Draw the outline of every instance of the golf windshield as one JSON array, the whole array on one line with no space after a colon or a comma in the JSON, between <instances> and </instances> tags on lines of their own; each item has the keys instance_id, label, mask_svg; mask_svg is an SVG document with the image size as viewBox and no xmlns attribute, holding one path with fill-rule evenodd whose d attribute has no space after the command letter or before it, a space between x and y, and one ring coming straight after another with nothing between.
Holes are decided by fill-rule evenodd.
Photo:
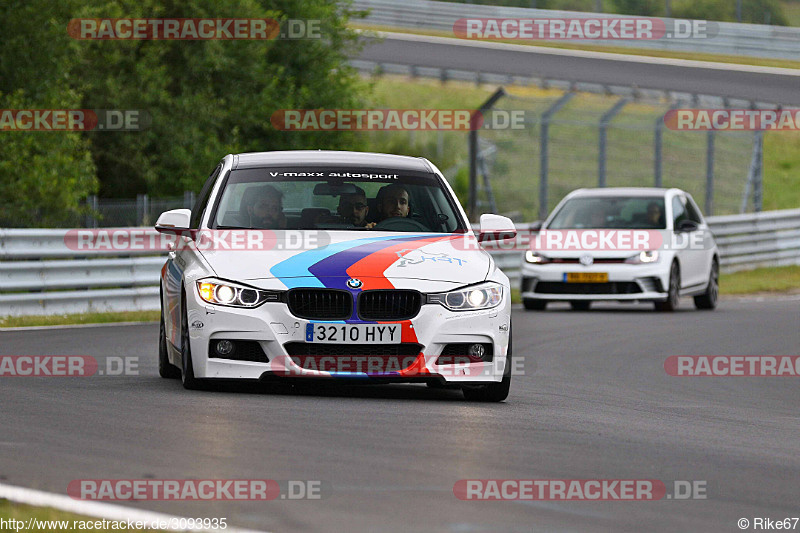
<instances>
[{"instance_id":1,"label":"golf windshield","mask_svg":"<svg viewBox=\"0 0 800 533\"><path fill-rule=\"evenodd\" d=\"M546 228L551 230L574 229L666 229L664 197L631 196L627 197L581 197L573 198L565 202L552 219Z\"/></svg>"}]
</instances>

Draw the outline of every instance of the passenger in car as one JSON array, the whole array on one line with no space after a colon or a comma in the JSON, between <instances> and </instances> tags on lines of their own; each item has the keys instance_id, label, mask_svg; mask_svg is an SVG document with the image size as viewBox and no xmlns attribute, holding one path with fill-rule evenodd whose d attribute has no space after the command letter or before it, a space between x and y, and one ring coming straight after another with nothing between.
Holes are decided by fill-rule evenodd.
<instances>
[{"instance_id":1,"label":"passenger in car","mask_svg":"<svg viewBox=\"0 0 800 533\"><path fill-rule=\"evenodd\" d=\"M257 190L254 194L254 199L247 207L249 227L256 229L285 229L287 225L287 221L282 208L282 193L276 188L270 185L265 185Z\"/></svg>"},{"instance_id":2,"label":"passenger in car","mask_svg":"<svg viewBox=\"0 0 800 533\"><path fill-rule=\"evenodd\" d=\"M351 194L343 194L340 196L339 203L337 210L338 215L351 224L356 227L365 227L368 225L366 220L369 210L365 191L356 185L356 192Z\"/></svg>"}]
</instances>

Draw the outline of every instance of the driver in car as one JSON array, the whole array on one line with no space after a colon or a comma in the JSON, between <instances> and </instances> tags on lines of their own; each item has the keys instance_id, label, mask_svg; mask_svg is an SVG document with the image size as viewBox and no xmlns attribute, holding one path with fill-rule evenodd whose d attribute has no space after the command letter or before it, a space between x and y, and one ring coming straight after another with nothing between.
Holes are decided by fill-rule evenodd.
<instances>
[{"instance_id":1,"label":"driver in car","mask_svg":"<svg viewBox=\"0 0 800 533\"><path fill-rule=\"evenodd\" d=\"M376 200L378 212L378 223L390 218L399 217L408 217L409 213L409 195L407 190L402 186L398 184L390 184L380 189L376 196ZM370 229L374 227L377 223L373 222L365 225Z\"/></svg>"},{"instance_id":2,"label":"driver in car","mask_svg":"<svg viewBox=\"0 0 800 533\"><path fill-rule=\"evenodd\" d=\"M409 213L409 196L408 192L403 186L396 184L392 184L380 189L376 197L379 216L379 221L394 217L407 217Z\"/></svg>"}]
</instances>

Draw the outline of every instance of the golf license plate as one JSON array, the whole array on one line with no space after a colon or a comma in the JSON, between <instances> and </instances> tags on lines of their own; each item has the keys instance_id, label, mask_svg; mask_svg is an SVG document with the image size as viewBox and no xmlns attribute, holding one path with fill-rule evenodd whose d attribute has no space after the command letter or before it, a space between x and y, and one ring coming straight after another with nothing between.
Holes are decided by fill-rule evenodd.
<instances>
[{"instance_id":1,"label":"golf license plate","mask_svg":"<svg viewBox=\"0 0 800 533\"><path fill-rule=\"evenodd\" d=\"M308 342L331 343L337 344L350 343L395 344L401 343L401 324L342 324L320 323L307 323L305 341Z\"/></svg>"},{"instance_id":2,"label":"golf license plate","mask_svg":"<svg viewBox=\"0 0 800 533\"><path fill-rule=\"evenodd\" d=\"M608 273L600 273L578 272L572 272L570 273L564 273L564 281L568 283L604 283L608 282Z\"/></svg>"}]
</instances>

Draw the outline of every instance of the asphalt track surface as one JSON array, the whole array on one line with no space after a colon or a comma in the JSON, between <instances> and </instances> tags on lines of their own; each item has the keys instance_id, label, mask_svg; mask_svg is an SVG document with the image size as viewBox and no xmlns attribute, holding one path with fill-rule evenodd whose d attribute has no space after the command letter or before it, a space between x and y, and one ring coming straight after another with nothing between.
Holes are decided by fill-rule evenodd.
<instances>
[{"instance_id":1,"label":"asphalt track surface","mask_svg":"<svg viewBox=\"0 0 800 533\"><path fill-rule=\"evenodd\" d=\"M138 502L136 507L183 516L227 517L231 525L271 531L395 531L399 532L550 531L737 531L738 518L800 516L800 395L799 378L669 377L662 366L668 355L795 355L800 353L800 299L725 300L715 313L693 311L688 300L676 314L661 314L644 305L603 304L588 312L572 312L558 305L544 313L513 310L514 353L525 373L514 377L509 401L499 404L466 404L458 391L429 389L422 385L348 387L323 390L277 386L241 387L213 392L188 392L178 382L157 377L157 324L0 332L0 355L92 355L104 366L106 357L139 358L139 375L112 377L0 377L0 482L63 494L74 479L230 479L321 480L324 488L322 500L251 502ZM706 481L707 499L628 502L460 501L452 494L455 481L468 478L531 479L660 479L671 489L673 480Z\"/></svg>"},{"instance_id":2,"label":"asphalt track surface","mask_svg":"<svg viewBox=\"0 0 800 533\"><path fill-rule=\"evenodd\" d=\"M764 72L748 72L736 70L743 67L732 65L719 68L695 68L670 64L670 60L642 57L626 59L620 55L608 54L617 59L599 58L607 55L531 46L507 46L497 43L460 42L454 39L393 36L389 34L384 40L370 39L357 58L370 61L542 78L625 86L739 98L761 102L788 105L800 105L800 77Z\"/></svg>"}]
</instances>

